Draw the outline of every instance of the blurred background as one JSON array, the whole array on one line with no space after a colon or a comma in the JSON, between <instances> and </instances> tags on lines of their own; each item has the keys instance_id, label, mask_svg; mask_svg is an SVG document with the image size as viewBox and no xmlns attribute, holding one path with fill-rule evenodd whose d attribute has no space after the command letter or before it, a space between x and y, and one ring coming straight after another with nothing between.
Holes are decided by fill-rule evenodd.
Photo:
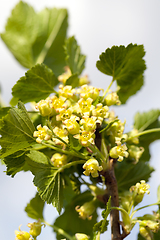
<instances>
[{"instance_id":1,"label":"blurred background","mask_svg":"<svg viewBox=\"0 0 160 240\"><path fill-rule=\"evenodd\" d=\"M92 85L106 89L111 79L100 72L96 68L96 62L99 58L99 56L105 49L114 45L123 45L127 46L130 43L143 44L146 52L145 58L147 69L145 72L145 83L142 89L134 96L130 98L125 106L121 106L114 109L116 113L122 121L127 120L126 130L129 130L133 124L134 115L137 111L142 112L160 108L160 79L159 75L160 63L160 0L120 0L98 0L83 0L79 1L69 0L26 0L25 2L33 6L35 10L39 11L46 7L68 8L69 17L69 27L68 36L74 35L81 47L82 51L87 57L86 64L86 68L83 73L88 75ZM28 218L24 210L25 206L35 194L36 189L32 183L33 176L29 173L18 173L13 179L5 174L5 166L0 165L0 237L4 240L15 239L14 230L22 223L22 230L28 230L26 226L28 222L32 222L32 219ZM0 42L0 83L2 90L2 96L7 105L11 98L11 89L18 79L25 74L26 69L20 66L9 51L1 39ZM151 145L150 150L152 156L150 164L155 168L149 183L151 187L151 194L144 197L144 204L155 203L157 198L156 194L158 185L160 184L160 140ZM13 8L18 2L17 0L0 1L0 32L3 32L7 20ZM57 213L52 206L46 206L44 214L48 222L53 223ZM46 227L38 239L55 239L55 235L52 234L50 228ZM136 226L131 234L125 240L137 240L138 225ZM141 211L142 215L158 209L152 206L151 208ZM105 233L100 239L110 240L110 233Z\"/></svg>"}]
</instances>

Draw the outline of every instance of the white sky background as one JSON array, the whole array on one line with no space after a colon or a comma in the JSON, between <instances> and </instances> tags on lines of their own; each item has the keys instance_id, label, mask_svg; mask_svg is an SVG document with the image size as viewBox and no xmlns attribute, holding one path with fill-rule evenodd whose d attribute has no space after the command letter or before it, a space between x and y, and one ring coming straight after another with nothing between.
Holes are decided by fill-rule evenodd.
<instances>
[{"instance_id":1,"label":"white sky background","mask_svg":"<svg viewBox=\"0 0 160 240\"><path fill-rule=\"evenodd\" d=\"M127 45L131 43L143 44L146 52L145 58L147 66L145 73L145 84L141 91L135 96L131 97L126 106L122 106L115 109L121 120L127 119L127 131L133 123L133 118L136 112L148 111L152 109L160 108L160 80L159 74L160 62L159 58L160 54L160 36L159 32L160 26L160 0L111 0L83 0L79 1L69 0L25 0L30 4L38 11L46 7L64 7L68 9L69 13L69 27L68 36L76 35L75 36L81 48L83 53L87 55L86 68L84 73L88 74L91 81L94 86L106 88L110 82L110 78L98 71L95 66L100 54L107 48L113 45ZM22 223L22 230L27 230L26 224L33 220L28 218L23 210L27 203L34 195L36 190L32 183L32 175L29 173L18 173L13 180L4 174L5 167L0 165L0 191L1 195L0 202L0 233L1 239L5 240L14 239L14 231ZM19 65L8 50L2 41L0 41L0 82L2 89L4 101L8 103L11 98L11 88L21 76L23 76L26 70ZM160 141L158 141L151 146L151 152L152 156L151 165L156 168L156 172L153 173L150 181L151 189L151 195L145 197L145 204L156 202L156 195L157 187L160 183ZM0 2L0 32L3 32L6 21L9 16L12 9L18 1L16 0L5 0ZM52 223L56 212L51 206L46 208L45 213L47 220ZM52 233L46 226L38 240L54 239ZM136 234L138 227L136 227L132 234L125 239L129 240L136 240ZM110 240L110 235L105 235L102 239Z\"/></svg>"}]
</instances>

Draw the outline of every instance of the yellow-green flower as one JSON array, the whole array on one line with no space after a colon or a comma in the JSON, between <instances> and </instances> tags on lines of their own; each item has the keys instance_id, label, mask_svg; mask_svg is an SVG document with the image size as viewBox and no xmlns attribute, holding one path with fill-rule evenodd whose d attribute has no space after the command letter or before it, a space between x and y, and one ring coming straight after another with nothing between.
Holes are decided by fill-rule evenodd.
<instances>
[{"instance_id":1,"label":"yellow-green flower","mask_svg":"<svg viewBox=\"0 0 160 240\"><path fill-rule=\"evenodd\" d=\"M136 184L136 185L131 187L130 190L132 193L133 191L137 193L135 194L145 194L145 193L149 194L151 192L148 190L150 187L151 186L144 181L146 180L141 180L139 184L139 182L137 183Z\"/></svg>"},{"instance_id":2,"label":"yellow-green flower","mask_svg":"<svg viewBox=\"0 0 160 240\"><path fill-rule=\"evenodd\" d=\"M93 100L94 99L89 98L85 100L86 99L80 98L76 107L77 107L77 113L79 113L83 116L84 115L89 116L90 114L90 113L94 107L92 104Z\"/></svg>"},{"instance_id":3,"label":"yellow-green flower","mask_svg":"<svg viewBox=\"0 0 160 240\"><path fill-rule=\"evenodd\" d=\"M76 206L75 210L79 213L79 217L85 220L87 218L89 220L91 220L92 216L92 214L95 210L95 206L93 202L94 201L92 201L84 203L80 208L80 206Z\"/></svg>"},{"instance_id":4,"label":"yellow-green flower","mask_svg":"<svg viewBox=\"0 0 160 240\"><path fill-rule=\"evenodd\" d=\"M111 149L109 153L110 157L115 158L119 159L118 160L118 161L122 161L125 156L127 158L129 154L126 150L127 150L127 148L125 144L123 145L119 145L112 148Z\"/></svg>"},{"instance_id":5,"label":"yellow-green flower","mask_svg":"<svg viewBox=\"0 0 160 240\"><path fill-rule=\"evenodd\" d=\"M90 159L83 165L83 169L85 169L85 171L83 173L87 176L89 176L91 174L93 178L96 177L100 176L99 175L99 174L98 172L103 170L103 167L101 166L99 166L99 164L97 160L95 159Z\"/></svg>"},{"instance_id":6,"label":"yellow-green flower","mask_svg":"<svg viewBox=\"0 0 160 240\"><path fill-rule=\"evenodd\" d=\"M144 148L143 147L139 147L134 145L130 145L128 150L129 154L129 157L135 159L136 162L138 162L144 151Z\"/></svg>"},{"instance_id":7,"label":"yellow-green flower","mask_svg":"<svg viewBox=\"0 0 160 240\"><path fill-rule=\"evenodd\" d=\"M35 106L35 108L39 110L41 115L45 117L45 116L49 116L52 112L52 110L50 106L49 100L47 98L46 100L42 100L38 102Z\"/></svg>"},{"instance_id":8,"label":"yellow-green flower","mask_svg":"<svg viewBox=\"0 0 160 240\"><path fill-rule=\"evenodd\" d=\"M106 106L116 105L120 105L121 103L119 99L119 97L116 92L111 92L113 93L110 93L106 96L105 101L105 103L108 105Z\"/></svg>"},{"instance_id":9,"label":"yellow-green flower","mask_svg":"<svg viewBox=\"0 0 160 240\"><path fill-rule=\"evenodd\" d=\"M94 131L96 128L96 117L83 117L83 119L81 119L80 124L83 126L81 128L84 130L89 132L90 131Z\"/></svg>"},{"instance_id":10,"label":"yellow-green flower","mask_svg":"<svg viewBox=\"0 0 160 240\"><path fill-rule=\"evenodd\" d=\"M63 123L64 123L69 133L74 135L79 133L80 127L77 121L79 121L79 117L78 117L74 115L72 115L70 119L66 119Z\"/></svg>"},{"instance_id":11,"label":"yellow-green flower","mask_svg":"<svg viewBox=\"0 0 160 240\"><path fill-rule=\"evenodd\" d=\"M99 93L101 90L100 88L96 88L92 86L89 86L86 84L80 87L82 88L77 90L79 91L77 91L80 95L80 97L85 99L87 100L89 98L93 99L93 101L96 100L99 95Z\"/></svg>"},{"instance_id":12,"label":"yellow-green flower","mask_svg":"<svg viewBox=\"0 0 160 240\"><path fill-rule=\"evenodd\" d=\"M67 156L63 154L57 153L56 153L51 157L51 161L52 161L54 166L57 167L61 167L67 164Z\"/></svg>"},{"instance_id":13,"label":"yellow-green flower","mask_svg":"<svg viewBox=\"0 0 160 240\"><path fill-rule=\"evenodd\" d=\"M104 118L108 118L109 115L108 110L109 110L108 106L104 106L102 105L104 104L100 103L96 105L96 109L94 106L94 109L92 110L92 114L95 118L96 116L98 121L100 124L103 122Z\"/></svg>"},{"instance_id":14,"label":"yellow-green flower","mask_svg":"<svg viewBox=\"0 0 160 240\"><path fill-rule=\"evenodd\" d=\"M130 192L134 193L133 194L134 206L135 206L140 203L143 199L145 193L149 194L151 192L148 190L150 187L150 185L148 184L146 184L145 180L141 180L140 183L136 183L136 185L131 187L130 190Z\"/></svg>"},{"instance_id":15,"label":"yellow-green flower","mask_svg":"<svg viewBox=\"0 0 160 240\"><path fill-rule=\"evenodd\" d=\"M60 85L59 88L59 95L66 98L73 98L74 100L75 96L76 90L71 88L73 87L69 85L63 86L64 85Z\"/></svg>"},{"instance_id":16,"label":"yellow-green flower","mask_svg":"<svg viewBox=\"0 0 160 240\"><path fill-rule=\"evenodd\" d=\"M118 118L117 121L114 122L107 131L107 133L106 131L107 135L109 135L111 143L114 143L115 142L115 138L120 137L118 138L123 138L123 133L125 126L125 120L123 124Z\"/></svg>"},{"instance_id":17,"label":"yellow-green flower","mask_svg":"<svg viewBox=\"0 0 160 240\"><path fill-rule=\"evenodd\" d=\"M56 126L53 130L53 131L56 135L57 136L67 143L68 143L68 132L65 128L64 129L62 125L62 127L58 127ZM66 146L65 143L64 143L59 139L55 137L52 138L54 143L57 145Z\"/></svg>"},{"instance_id":18,"label":"yellow-green flower","mask_svg":"<svg viewBox=\"0 0 160 240\"><path fill-rule=\"evenodd\" d=\"M60 112L57 116L56 114L56 121L63 121L67 119L70 119L72 114L72 109L70 108L66 109L64 109L61 111Z\"/></svg>"},{"instance_id":19,"label":"yellow-green flower","mask_svg":"<svg viewBox=\"0 0 160 240\"><path fill-rule=\"evenodd\" d=\"M51 139L52 135L52 131L46 126L43 126L42 128L41 124L37 126L37 130L39 131L34 131L33 136L36 137L37 137L36 142L40 143L43 141L41 140L46 140L46 141Z\"/></svg>"},{"instance_id":20,"label":"yellow-green flower","mask_svg":"<svg viewBox=\"0 0 160 240\"><path fill-rule=\"evenodd\" d=\"M30 228L30 232L29 232L34 238L40 235L41 233L41 227L46 225L44 224L43 223L42 225L41 220L36 221L38 222L29 223L26 225Z\"/></svg>"},{"instance_id":21,"label":"yellow-green flower","mask_svg":"<svg viewBox=\"0 0 160 240\"><path fill-rule=\"evenodd\" d=\"M31 238L29 233L25 231L21 231L20 226L19 227L19 231L15 230L15 234L16 236L15 240L30 240L33 238Z\"/></svg>"},{"instance_id":22,"label":"yellow-green flower","mask_svg":"<svg viewBox=\"0 0 160 240\"><path fill-rule=\"evenodd\" d=\"M57 113L61 112L62 111L68 107L68 105L66 101L66 98L61 96L58 98L55 96L53 97L52 98L51 106L53 110Z\"/></svg>"},{"instance_id":23,"label":"yellow-green flower","mask_svg":"<svg viewBox=\"0 0 160 240\"><path fill-rule=\"evenodd\" d=\"M95 144L94 143L95 134L93 132L83 131L81 133L74 136L74 138L79 139L80 144L85 147L87 147L91 144Z\"/></svg>"}]
</instances>

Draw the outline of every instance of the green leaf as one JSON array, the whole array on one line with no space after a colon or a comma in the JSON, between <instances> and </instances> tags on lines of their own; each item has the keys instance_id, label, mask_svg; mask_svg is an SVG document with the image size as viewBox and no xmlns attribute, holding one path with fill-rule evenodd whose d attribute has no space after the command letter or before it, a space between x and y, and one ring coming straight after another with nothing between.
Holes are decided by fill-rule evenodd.
<instances>
[{"instance_id":1,"label":"green leaf","mask_svg":"<svg viewBox=\"0 0 160 240\"><path fill-rule=\"evenodd\" d=\"M10 107L3 107L5 108L0 108L0 119L2 119L6 114L7 116L8 110L9 112Z\"/></svg>"},{"instance_id":2,"label":"green leaf","mask_svg":"<svg viewBox=\"0 0 160 240\"><path fill-rule=\"evenodd\" d=\"M49 162L46 156L42 153L38 151L32 150L27 155L28 158L26 160L32 172L35 176L33 181L38 190L39 194L43 201L45 201L49 204L53 203L54 208L55 206L57 210L60 214L62 208L63 202L63 186L60 171L60 169L58 169L49 164Z\"/></svg>"},{"instance_id":3,"label":"green leaf","mask_svg":"<svg viewBox=\"0 0 160 240\"><path fill-rule=\"evenodd\" d=\"M96 65L99 70L103 73L109 75L113 77L114 78L112 79L117 81L118 90L118 94L121 102L125 103L128 98L139 90L143 84L143 73L146 68L145 62L143 58L145 54L144 50L143 45L137 45L129 44L127 47L123 46L113 46L110 50L109 48L104 52L100 55L100 59L99 62L98 60Z\"/></svg>"},{"instance_id":4,"label":"green leaf","mask_svg":"<svg viewBox=\"0 0 160 240\"><path fill-rule=\"evenodd\" d=\"M38 193L37 192L35 196L32 200L31 198L30 204L29 202L25 208L25 212L27 213L28 217L38 220L39 219L43 220L44 219L43 214L44 205L44 201L40 198Z\"/></svg>"},{"instance_id":5,"label":"green leaf","mask_svg":"<svg viewBox=\"0 0 160 240\"><path fill-rule=\"evenodd\" d=\"M90 236L92 235L92 231L93 227L96 222L97 217L97 213L95 212L93 213L92 218L91 220L86 219L86 220L81 219L75 209L76 206L80 206L84 204L86 202L90 201L93 197L90 192L87 191L73 198L71 202L67 205L63 214L57 218L54 224L56 226L63 229L66 232L73 236L76 234L74 233L83 233ZM59 240L63 238L63 236L57 233L57 239Z\"/></svg>"},{"instance_id":6,"label":"green leaf","mask_svg":"<svg viewBox=\"0 0 160 240\"><path fill-rule=\"evenodd\" d=\"M66 35L67 25L67 11L64 9L55 9L57 8L49 9L44 9L41 13L36 13L32 7L22 1L20 1L15 7L12 11L11 15L8 20L5 28L5 32L0 35L2 39L14 56L19 62L23 67L30 68L38 63L44 63L51 68L55 73L57 75L61 74L65 65L65 56L63 47Z\"/></svg>"},{"instance_id":7,"label":"green leaf","mask_svg":"<svg viewBox=\"0 0 160 240\"><path fill-rule=\"evenodd\" d=\"M54 86L56 86L58 82L57 78L56 78L51 69L50 69L46 66L43 64L38 64L34 67L33 67L25 73L25 76L20 78L20 80L16 83L12 89L12 94L15 98L19 99L25 103L33 101L38 101L47 97L52 93L54 92Z\"/></svg>"},{"instance_id":8,"label":"green leaf","mask_svg":"<svg viewBox=\"0 0 160 240\"><path fill-rule=\"evenodd\" d=\"M160 128L160 123L159 118L160 114L160 110L156 109L154 111L154 109L147 112L139 113L139 112L135 115L134 120L134 127L140 132L141 132L153 129ZM149 146L153 141L160 139L160 131L158 132L154 132L145 134L139 137L139 146L142 146L144 149L145 150L142 155L140 159L140 161L149 161L150 157Z\"/></svg>"},{"instance_id":9,"label":"green leaf","mask_svg":"<svg viewBox=\"0 0 160 240\"><path fill-rule=\"evenodd\" d=\"M35 129L33 124L32 123L24 106L20 101L18 104L18 108L11 108L8 113L0 122L0 127L1 125L0 132L1 136L0 140L0 144L2 148L2 153L1 158L6 157L12 154L21 150L24 150L29 147L34 143L35 143L35 139L33 137L33 133Z\"/></svg>"},{"instance_id":10,"label":"green leaf","mask_svg":"<svg viewBox=\"0 0 160 240\"><path fill-rule=\"evenodd\" d=\"M143 75L139 75L135 80L132 81L130 85L126 85L126 88L125 86L121 87L118 87L117 93L122 104L123 104L127 101L129 97L133 95L139 90L140 90L144 83L144 80Z\"/></svg>"},{"instance_id":11,"label":"green leaf","mask_svg":"<svg viewBox=\"0 0 160 240\"><path fill-rule=\"evenodd\" d=\"M4 158L4 162L7 168L6 174L12 176L10 177L14 177L16 173L17 173L23 170L27 170L24 168L26 167L25 164L25 153L24 151L21 151L17 152Z\"/></svg>"},{"instance_id":12,"label":"green leaf","mask_svg":"<svg viewBox=\"0 0 160 240\"><path fill-rule=\"evenodd\" d=\"M158 119L160 115L160 110L158 109L155 109L151 110L147 112L139 113L140 112L136 113L136 114L134 118L134 127L140 132L144 131L148 129L157 128L160 126L160 124L158 120ZM147 137L148 139L148 134Z\"/></svg>"},{"instance_id":13,"label":"green leaf","mask_svg":"<svg viewBox=\"0 0 160 240\"><path fill-rule=\"evenodd\" d=\"M72 74L76 74L80 75L82 72L85 66L85 55L81 54L80 45L79 47L76 40L73 35L72 37L68 38L65 43L65 47L66 59L67 64L69 67L72 73Z\"/></svg>"},{"instance_id":14,"label":"green leaf","mask_svg":"<svg viewBox=\"0 0 160 240\"><path fill-rule=\"evenodd\" d=\"M79 79L77 75L78 74L74 74L70 76L65 83L65 85L70 85L74 88L78 87L79 85Z\"/></svg>"},{"instance_id":15,"label":"green leaf","mask_svg":"<svg viewBox=\"0 0 160 240\"><path fill-rule=\"evenodd\" d=\"M122 161L124 162L118 162L116 167L115 168L115 173L118 185L118 188L119 192L127 191L133 185L134 185L141 180L145 180L147 182L150 177L151 174L154 170L150 165L145 163L146 162L139 162L135 165L129 162L128 162Z\"/></svg>"}]
</instances>

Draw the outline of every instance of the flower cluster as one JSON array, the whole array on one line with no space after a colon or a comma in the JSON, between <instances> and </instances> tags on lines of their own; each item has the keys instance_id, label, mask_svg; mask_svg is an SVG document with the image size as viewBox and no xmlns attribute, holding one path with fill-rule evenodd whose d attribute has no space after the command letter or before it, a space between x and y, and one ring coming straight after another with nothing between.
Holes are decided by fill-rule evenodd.
<instances>
[{"instance_id":1,"label":"flower cluster","mask_svg":"<svg viewBox=\"0 0 160 240\"><path fill-rule=\"evenodd\" d=\"M66 67L66 72L60 76L58 78L61 83L56 94L41 100L37 103L35 107L42 116L46 118L49 124L44 126L38 125L37 128L33 135L38 143L43 143L43 140L46 141L50 140L50 144L55 146L64 150L68 148L71 138L75 139L82 149L86 148L88 152L88 158L83 166L85 170L83 173L87 176L92 175L92 177L98 177L99 173L102 169L101 165L105 158L94 159L89 153L90 146L95 146L96 142L96 131L104 126L108 126L105 131L105 135L109 142L108 149L108 157L110 157L122 161L124 157L128 157L129 153L125 143L126 135L124 132L125 122L123 123L114 115L112 111L109 111L109 106L114 105L119 105L120 103L118 95L114 92L110 93L104 93L108 95L101 96L100 94L104 92L102 89L87 85L88 81L87 77L81 78L81 83L79 82L79 87L74 88L70 85L67 85L68 80L72 75L70 69ZM55 167L61 167L68 163L67 155L62 155L58 152L52 156L51 161ZM139 158L142 151L140 152L136 149L137 153L136 157ZM130 155L135 154L131 152L130 148Z\"/></svg>"}]
</instances>

